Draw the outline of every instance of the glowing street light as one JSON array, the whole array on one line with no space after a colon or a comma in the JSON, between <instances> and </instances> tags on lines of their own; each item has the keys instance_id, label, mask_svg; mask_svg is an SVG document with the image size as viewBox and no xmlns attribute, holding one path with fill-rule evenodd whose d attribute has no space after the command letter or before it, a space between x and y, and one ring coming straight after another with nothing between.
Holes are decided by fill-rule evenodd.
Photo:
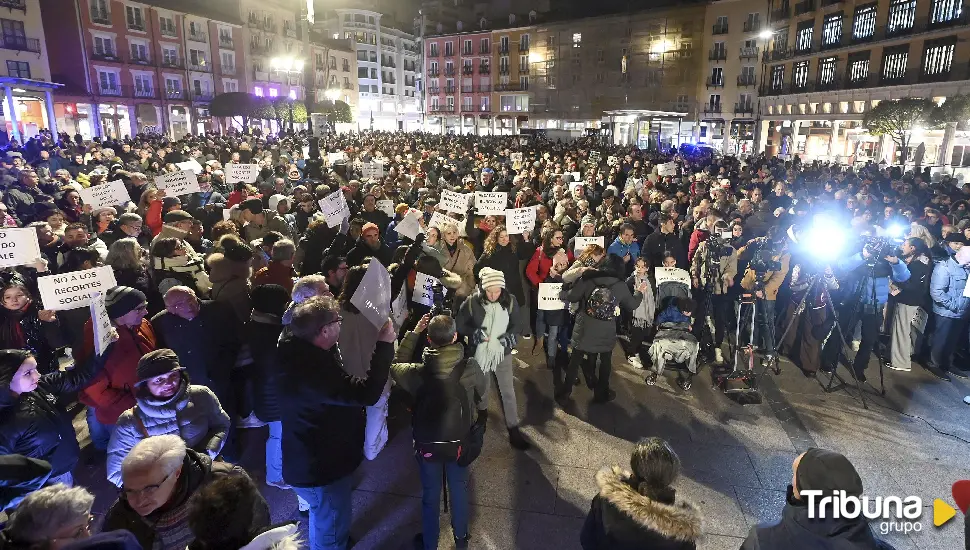
<instances>
[{"instance_id":1,"label":"glowing street light","mask_svg":"<svg viewBox=\"0 0 970 550\"><path fill-rule=\"evenodd\" d=\"M771 39L773 35L772 31L768 29L761 31L758 36L760 39L767 40Z\"/></svg>"}]
</instances>

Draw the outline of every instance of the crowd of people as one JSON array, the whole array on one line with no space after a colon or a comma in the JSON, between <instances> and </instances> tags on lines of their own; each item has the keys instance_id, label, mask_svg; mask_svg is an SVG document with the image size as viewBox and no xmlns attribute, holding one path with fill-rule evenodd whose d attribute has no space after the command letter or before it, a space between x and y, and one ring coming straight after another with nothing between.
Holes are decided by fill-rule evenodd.
<instances>
[{"instance_id":1,"label":"crowd of people","mask_svg":"<svg viewBox=\"0 0 970 550\"><path fill-rule=\"evenodd\" d=\"M641 371L645 384L657 384L673 369L683 392L700 370L731 371L734 355L747 345L772 367L783 353L808 377L846 367L849 376L864 384L871 359L895 371L910 371L914 360L936 378L968 377L955 356L967 356L970 299L965 291L970 260L970 190L951 177L871 163L853 167L765 157L722 158L694 149L643 151L590 138L561 143L534 136L467 136L368 132L309 139L305 136L204 135L172 140L158 136L92 142L42 134L22 145L14 143L0 160L3 225L35 229L41 257L0 273L0 488L10 520L0 536L0 547L76 548L93 543L168 550L188 548L349 548L354 471L386 446L389 394L399 391L410 403L415 454L422 486L422 531L414 537L414 548L437 549L441 490L447 483L455 546L469 547L468 474L483 447L493 381L512 449L525 452L533 444L521 429L514 355L539 350L557 404L567 408L577 386L586 385L596 405L614 400L612 369L621 362ZM636 443L630 467L605 469L595 477L600 488L580 537L585 548L692 548L703 535L702 509L675 496L680 461L671 445L654 437ZM860 549L883 548L865 525L807 524L800 490L819 488L861 494L863 483L846 457L815 448L797 458L782 525L753 529L743 549L837 547ZM99 353L89 308L55 310L43 302L37 278L110 266L117 284L103 296L114 341ZM238 430L267 425L265 483L294 492L308 516L309 541L298 540L294 523L274 525L256 484L239 466ZM92 448L106 462L107 480L121 491L92 538L92 493L72 483L81 450L71 421L84 409ZM121 180L131 201L111 206L84 204L84 189ZM191 169L202 191L171 197L155 178ZM233 164L258 164L256 181L226 183ZM498 211L533 208L535 222L523 227ZM477 201L479 192L506 198L497 211ZM853 236L838 248L831 227L851 227ZM322 211L340 194L341 213Z\"/></svg>"}]
</instances>

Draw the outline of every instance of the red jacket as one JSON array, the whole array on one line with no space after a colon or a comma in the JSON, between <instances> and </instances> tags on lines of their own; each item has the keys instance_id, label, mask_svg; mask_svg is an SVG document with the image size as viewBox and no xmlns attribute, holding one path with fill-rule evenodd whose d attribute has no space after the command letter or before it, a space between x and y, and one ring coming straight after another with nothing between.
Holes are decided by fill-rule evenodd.
<instances>
[{"instance_id":1,"label":"red jacket","mask_svg":"<svg viewBox=\"0 0 970 550\"><path fill-rule=\"evenodd\" d=\"M700 242L704 241L708 238L710 234L707 230L695 229L692 233L690 238L688 252L688 262L692 261L693 257Z\"/></svg>"},{"instance_id":2,"label":"red jacket","mask_svg":"<svg viewBox=\"0 0 970 550\"><path fill-rule=\"evenodd\" d=\"M526 269L526 276L532 284L533 288L538 288L540 283L544 282L553 264L553 258L549 257L543 253L543 247L539 246L528 263ZM567 257L570 264L573 260L573 254L567 250Z\"/></svg>"},{"instance_id":3,"label":"red jacket","mask_svg":"<svg viewBox=\"0 0 970 550\"><path fill-rule=\"evenodd\" d=\"M114 425L121 413L135 405L134 387L137 382L136 369L138 362L145 353L156 349L157 343L153 328L148 319L143 319L141 325L133 329L128 327L117 327L119 336L104 367L79 394L79 401L94 408L97 419L103 424ZM84 361L94 355L94 343L92 323L90 319L84 324L84 341L80 353L75 352L75 362Z\"/></svg>"},{"instance_id":4,"label":"red jacket","mask_svg":"<svg viewBox=\"0 0 970 550\"><path fill-rule=\"evenodd\" d=\"M259 269L256 273L253 279L253 287L269 284L276 284L281 286L291 293L294 283L293 278L295 275L293 268L271 260L266 266Z\"/></svg>"}]
</instances>

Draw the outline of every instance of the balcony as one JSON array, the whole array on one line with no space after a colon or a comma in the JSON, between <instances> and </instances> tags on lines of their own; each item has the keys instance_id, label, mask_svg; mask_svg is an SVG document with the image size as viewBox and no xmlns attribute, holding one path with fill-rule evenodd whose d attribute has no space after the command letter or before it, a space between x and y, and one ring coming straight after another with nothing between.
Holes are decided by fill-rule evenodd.
<instances>
[{"instance_id":1,"label":"balcony","mask_svg":"<svg viewBox=\"0 0 970 550\"><path fill-rule=\"evenodd\" d=\"M164 92L165 98L172 100L183 100L188 98L188 94L185 90L177 89L166 89Z\"/></svg>"},{"instance_id":2,"label":"balcony","mask_svg":"<svg viewBox=\"0 0 970 550\"><path fill-rule=\"evenodd\" d=\"M734 112L736 115L743 114L753 115L754 110L753 109L753 105L749 103L736 103L734 106Z\"/></svg>"},{"instance_id":3,"label":"balcony","mask_svg":"<svg viewBox=\"0 0 970 550\"><path fill-rule=\"evenodd\" d=\"M396 80L394 79L384 79L383 82L384 84L391 85L396 85Z\"/></svg>"},{"instance_id":4,"label":"balcony","mask_svg":"<svg viewBox=\"0 0 970 550\"><path fill-rule=\"evenodd\" d=\"M440 53L437 49L433 49L429 51L428 56L428 57L432 58L436 58L440 57Z\"/></svg>"},{"instance_id":5,"label":"balcony","mask_svg":"<svg viewBox=\"0 0 970 550\"><path fill-rule=\"evenodd\" d=\"M488 93L492 91L492 89L491 85L480 85L476 88L479 93Z\"/></svg>"},{"instance_id":6,"label":"balcony","mask_svg":"<svg viewBox=\"0 0 970 550\"><path fill-rule=\"evenodd\" d=\"M104 25L110 25L112 24L110 16L107 12L97 11L92 11L90 14L92 23Z\"/></svg>"},{"instance_id":7,"label":"balcony","mask_svg":"<svg viewBox=\"0 0 970 550\"><path fill-rule=\"evenodd\" d=\"M743 32L747 33L754 32L759 32L762 27L760 20L746 20L743 26Z\"/></svg>"},{"instance_id":8,"label":"balcony","mask_svg":"<svg viewBox=\"0 0 970 550\"><path fill-rule=\"evenodd\" d=\"M93 51L91 54L91 58L94 60L102 61L121 62L121 59L116 52L112 50L106 51Z\"/></svg>"},{"instance_id":9,"label":"balcony","mask_svg":"<svg viewBox=\"0 0 970 550\"><path fill-rule=\"evenodd\" d=\"M741 47L740 50L740 56L739 54L740 59L757 59L758 51L757 47Z\"/></svg>"},{"instance_id":10,"label":"balcony","mask_svg":"<svg viewBox=\"0 0 970 550\"><path fill-rule=\"evenodd\" d=\"M184 60L181 58L166 57L161 60L160 65L161 67L170 68L176 68L180 69L184 68Z\"/></svg>"},{"instance_id":11,"label":"balcony","mask_svg":"<svg viewBox=\"0 0 970 550\"><path fill-rule=\"evenodd\" d=\"M439 77L440 75L440 70L436 69L433 69L428 71L428 76L431 77Z\"/></svg>"},{"instance_id":12,"label":"balcony","mask_svg":"<svg viewBox=\"0 0 970 550\"><path fill-rule=\"evenodd\" d=\"M462 87L461 85L461 92L464 93L473 93L474 87L475 86L467 86L463 85Z\"/></svg>"},{"instance_id":13,"label":"balcony","mask_svg":"<svg viewBox=\"0 0 970 550\"><path fill-rule=\"evenodd\" d=\"M788 58L792 56L793 52L792 50L780 49L773 49L764 51L762 57L763 62L769 62L780 61Z\"/></svg>"},{"instance_id":14,"label":"balcony","mask_svg":"<svg viewBox=\"0 0 970 550\"><path fill-rule=\"evenodd\" d=\"M160 33L162 36L173 37L177 37L178 33L177 29L173 26L164 25L160 27Z\"/></svg>"},{"instance_id":15,"label":"balcony","mask_svg":"<svg viewBox=\"0 0 970 550\"><path fill-rule=\"evenodd\" d=\"M127 21L127 29L132 31L144 32L146 29L144 21Z\"/></svg>"},{"instance_id":16,"label":"balcony","mask_svg":"<svg viewBox=\"0 0 970 550\"><path fill-rule=\"evenodd\" d=\"M490 74L490 66L488 65L480 65L479 68L479 74L486 75Z\"/></svg>"},{"instance_id":17,"label":"balcony","mask_svg":"<svg viewBox=\"0 0 970 550\"><path fill-rule=\"evenodd\" d=\"M718 114L722 113L722 109L720 104L708 104L704 106L703 112L706 114Z\"/></svg>"},{"instance_id":18,"label":"balcony","mask_svg":"<svg viewBox=\"0 0 970 550\"><path fill-rule=\"evenodd\" d=\"M508 44L504 44L497 47L498 53L501 54L509 54L510 52L510 48Z\"/></svg>"},{"instance_id":19,"label":"balcony","mask_svg":"<svg viewBox=\"0 0 970 550\"><path fill-rule=\"evenodd\" d=\"M510 68L507 66L503 66L499 68L499 74L502 75L509 75L510 73Z\"/></svg>"},{"instance_id":20,"label":"balcony","mask_svg":"<svg viewBox=\"0 0 970 550\"><path fill-rule=\"evenodd\" d=\"M214 93L210 91L204 90L193 90L191 96L193 101L211 101L214 97Z\"/></svg>"},{"instance_id":21,"label":"balcony","mask_svg":"<svg viewBox=\"0 0 970 550\"><path fill-rule=\"evenodd\" d=\"M455 113L455 106L435 105L431 105L428 112L437 113Z\"/></svg>"},{"instance_id":22,"label":"balcony","mask_svg":"<svg viewBox=\"0 0 970 550\"><path fill-rule=\"evenodd\" d=\"M737 77L737 85L743 87L750 87L756 85L756 78L753 76L746 76L742 75Z\"/></svg>"},{"instance_id":23,"label":"balcony","mask_svg":"<svg viewBox=\"0 0 970 550\"><path fill-rule=\"evenodd\" d=\"M140 65L149 66L153 65L152 61L146 56L142 56L130 55L128 59L129 64L133 64Z\"/></svg>"},{"instance_id":24,"label":"balcony","mask_svg":"<svg viewBox=\"0 0 970 550\"><path fill-rule=\"evenodd\" d=\"M443 89L445 94L451 94L455 93L457 87L453 86L445 86Z\"/></svg>"},{"instance_id":25,"label":"balcony","mask_svg":"<svg viewBox=\"0 0 970 550\"><path fill-rule=\"evenodd\" d=\"M26 0L0 0L0 7L5 8L12 10L16 9L23 11L26 15L27 8L26 4Z\"/></svg>"},{"instance_id":26,"label":"balcony","mask_svg":"<svg viewBox=\"0 0 970 550\"><path fill-rule=\"evenodd\" d=\"M396 68L396 64L392 61L390 60L386 61L382 60L380 64L382 66L380 67L391 68ZM335 70L335 65L334 67L330 67Z\"/></svg>"},{"instance_id":27,"label":"balcony","mask_svg":"<svg viewBox=\"0 0 970 550\"><path fill-rule=\"evenodd\" d=\"M188 40L190 40L203 43L207 43L207 35L203 33L190 33L188 36Z\"/></svg>"},{"instance_id":28,"label":"balcony","mask_svg":"<svg viewBox=\"0 0 970 550\"><path fill-rule=\"evenodd\" d=\"M462 68L462 74L465 75L473 75L474 71L473 67L469 66L466 66Z\"/></svg>"},{"instance_id":29,"label":"balcony","mask_svg":"<svg viewBox=\"0 0 970 550\"><path fill-rule=\"evenodd\" d=\"M709 60L714 61L721 61L726 60L726 51L722 49L712 49L709 53Z\"/></svg>"},{"instance_id":30,"label":"balcony","mask_svg":"<svg viewBox=\"0 0 970 550\"><path fill-rule=\"evenodd\" d=\"M794 13L796 17L806 14L814 12L816 8L815 0L804 0L795 4Z\"/></svg>"},{"instance_id":31,"label":"balcony","mask_svg":"<svg viewBox=\"0 0 970 550\"><path fill-rule=\"evenodd\" d=\"M434 95L438 95L440 92L440 88L438 87L429 87L427 91L428 91L429 94Z\"/></svg>"},{"instance_id":32,"label":"balcony","mask_svg":"<svg viewBox=\"0 0 970 550\"><path fill-rule=\"evenodd\" d=\"M145 99L158 99L158 91L156 88L148 87L143 87L135 86L133 87L125 87L131 91L130 97L134 98Z\"/></svg>"},{"instance_id":33,"label":"balcony","mask_svg":"<svg viewBox=\"0 0 970 550\"><path fill-rule=\"evenodd\" d=\"M519 74L521 74L528 75L530 72L530 68L527 66L521 66L520 64L519 70Z\"/></svg>"},{"instance_id":34,"label":"balcony","mask_svg":"<svg viewBox=\"0 0 970 550\"><path fill-rule=\"evenodd\" d=\"M202 72L211 73L212 71L212 67L204 61L200 63L190 63L188 67L190 71Z\"/></svg>"},{"instance_id":35,"label":"balcony","mask_svg":"<svg viewBox=\"0 0 970 550\"><path fill-rule=\"evenodd\" d=\"M444 76L451 77L455 76L456 72L454 68L453 67L451 68L445 68L444 72Z\"/></svg>"},{"instance_id":36,"label":"balcony","mask_svg":"<svg viewBox=\"0 0 970 550\"><path fill-rule=\"evenodd\" d=\"M285 26L284 29L284 36L288 37L289 38L296 38L297 34L297 30L293 27Z\"/></svg>"},{"instance_id":37,"label":"balcony","mask_svg":"<svg viewBox=\"0 0 970 550\"><path fill-rule=\"evenodd\" d=\"M530 44L528 43L522 43L520 42L518 46L518 51L524 53L528 52L530 48Z\"/></svg>"},{"instance_id":38,"label":"balcony","mask_svg":"<svg viewBox=\"0 0 970 550\"><path fill-rule=\"evenodd\" d=\"M220 73L223 75L232 76L236 74L236 69L235 65L220 65Z\"/></svg>"},{"instance_id":39,"label":"balcony","mask_svg":"<svg viewBox=\"0 0 970 550\"><path fill-rule=\"evenodd\" d=\"M786 20L791 17L791 11L789 6L785 6L777 10L771 12L770 20L773 22L778 22Z\"/></svg>"},{"instance_id":40,"label":"balcony","mask_svg":"<svg viewBox=\"0 0 970 550\"><path fill-rule=\"evenodd\" d=\"M476 106L472 105L463 104L461 107L461 112L473 112L475 111L475 107Z\"/></svg>"},{"instance_id":41,"label":"balcony","mask_svg":"<svg viewBox=\"0 0 970 550\"><path fill-rule=\"evenodd\" d=\"M234 48L234 43L232 38L220 35L219 41L219 45L221 48L232 49Z\"/></svg>"},{"instance_id":42,"label":"balcony","mask_svg":"<svg viewBox=\"0 0 970 550\"><path fill-rule=\"evenodd\" d=\"M3 38L2 48L4 49L37 53L41 52L40 40L36 38L27 38L23 36L11 35L4 35Z\"/></svg>"},{"instance_id":43,"label":"balcony","mask_svg":"<svg viewBox=\"0 0 970 550\"><path fill-rule=\"evenodd\" d=\"M508 92L527 91L529 86L523 86L519 83L510 83L506 84L499 84L494 87L496 92Z\"/></svg>"},{"instance_id":44,"label":"balcony","mask_svg":"<svg viewBox=\"0 0 970 550\"><path fill-rule=\"evenodd\" d=\"M479 51L479 55L488 55L490 52L490 47L484 44L480 47Z\"/></svg>"},{"instance_id":45,"label":"balcony","mask_svg":"<svg viewBox=\"0 0 970 550\"><path fill-rule=\"evenodd\" d=\"M723 88L725 86L723 77L719 78L715 78L709 77L706 82L706 88Z\"/></svg>"},{"instance_id":46,"label":"balcony","mask_svg":"<svg viewBox=\"0 0 970 550\"><path fill-rule=\"evenodd\" d=\"M712 34L716 35L727 34L728 32L728 24L719 24L713 25Z\"/></svg>"}]
</instances>

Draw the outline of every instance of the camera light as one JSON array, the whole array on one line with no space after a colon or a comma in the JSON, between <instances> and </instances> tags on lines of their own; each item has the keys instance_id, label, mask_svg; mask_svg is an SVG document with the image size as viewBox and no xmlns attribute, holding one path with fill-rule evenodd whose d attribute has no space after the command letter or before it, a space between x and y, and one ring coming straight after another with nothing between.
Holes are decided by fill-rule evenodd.
<instances>
[{"instance_id":1,"label":"camera light","mask_svg":"<svg viewBox=\"0 0 970 550\"><path fill-rule=\"evenodd\" d=\"M900 224L891 224L885 231L886 235L891 238L896 239L901 239L905 234L907 228Z\"/></svg>"},{"instance_id":2,"label":"camera light","mask_svg":"<svg viewBox=\"0 0 970 550\"><path fill-rule=\"evenodd\" d=\"M827 262L831 261L839 257L845 245L846 235L835 220L826 217L818 216L814 221L813 225L807 233L804 243L810 253L818 259Z\"/></svg>"}]
</instances>

